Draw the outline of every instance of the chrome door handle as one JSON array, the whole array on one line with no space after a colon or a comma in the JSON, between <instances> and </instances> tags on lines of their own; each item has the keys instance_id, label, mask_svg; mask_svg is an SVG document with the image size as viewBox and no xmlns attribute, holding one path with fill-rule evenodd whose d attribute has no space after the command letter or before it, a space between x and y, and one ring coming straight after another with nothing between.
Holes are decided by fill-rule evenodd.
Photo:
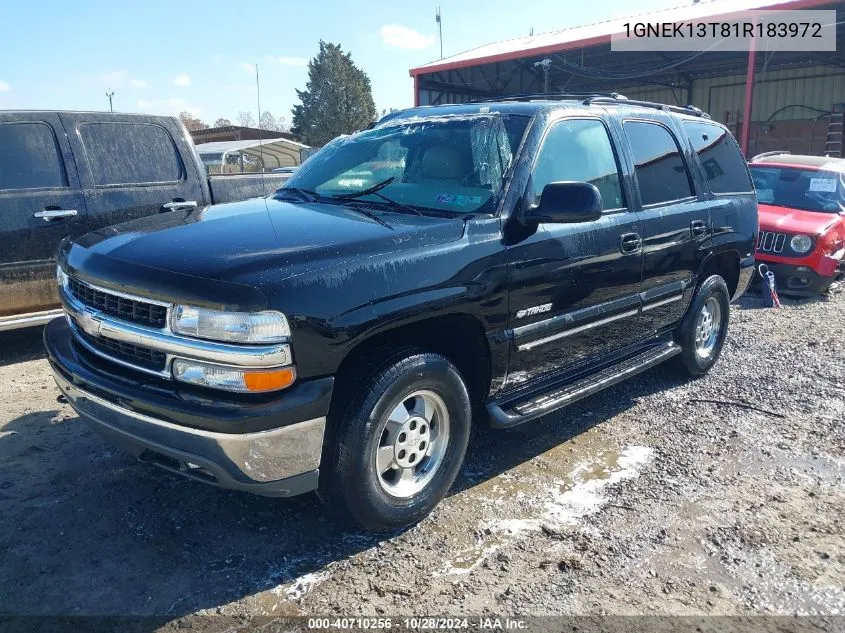
<instances>
[{"instance_id":1,"label":"chrome door handle","mask_svg":"<svg viewBox=\"0 0 845 633\"><path fill-rule=\"evenodd\" d=\"M162 205L162 208L169 210L173 210L192 209L197 207L198 205L197 201L171 201Z\"/></svg>"},{"instance_id":2,"label":"chrome door handle","mask_svg":"<svg viewBox=\"0 0 845 633\"><path fill-rule=\"evenodd\" d=\"M77 216L78 214L77 210L67 209L46 209L44 210L33 213L33 217L42 219L47 222L58 219L69 217Z\"/></svg>"},{"instance_id":3,"label":"chrome door handle","mask_svg":"<svg viewBox=\"0 0 845 633\"><path fill-rule=\"evenodd\" d=\"M691 223L691 232L692 236L697 237L703 236L707 234L707 228L705 222L696 220Z\"/></svg>"},{"instance_id":4,"label":"chrome door handle","mask_svg":"<svg viewBox=\"0 0 845 633\"><path fill-rule=\"evenodd\" d=\"M639 252L642 246L642 239L640 235L635 233L628 233L620 236L620 249L623 254L631 254Z\"/></svg>"}]
</instances>

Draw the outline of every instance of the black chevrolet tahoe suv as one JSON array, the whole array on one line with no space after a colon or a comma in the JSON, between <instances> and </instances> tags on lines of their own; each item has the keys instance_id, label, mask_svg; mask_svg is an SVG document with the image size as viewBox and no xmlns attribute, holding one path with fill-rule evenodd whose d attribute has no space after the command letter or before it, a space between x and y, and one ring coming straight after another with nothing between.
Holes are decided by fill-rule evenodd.
<instances>
[{"instance_id":1,"label":"black chevrolet tahoe suv","mask_svg":"<svg viewBox=\"0 0 845 633\"><path fill-rule=\"evenodd\" d=\"M707 372L718 358L727 334L730 301L744 292L752 275L758 222L756 199L746 165L730 132L694 108L669 107L610 96L571 95L555 100L519 100L418 108L390 114L368 130L336 139L308 160L280 190L264 199L166 213L99 230L67 242L59 249L57 279L67 318L51 321L43 334L56 381L70 404L98 433L142 459L199 481L270 496L290 496L315 489L369 530L388 531L418 522L444 497L462 465L472 420L502 428L533 420L667 360L693 377Z\"/></svg>"}]
</instances>

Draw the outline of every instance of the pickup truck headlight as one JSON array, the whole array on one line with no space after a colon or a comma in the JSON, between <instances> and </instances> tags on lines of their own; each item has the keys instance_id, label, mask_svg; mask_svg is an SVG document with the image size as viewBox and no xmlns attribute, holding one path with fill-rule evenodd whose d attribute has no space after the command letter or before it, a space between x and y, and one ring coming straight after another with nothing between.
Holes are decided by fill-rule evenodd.
<instances>
[{"instance_id":1,"label":"pickup truck headlight","mask_svg":"<svg viewBox=\"0 0 845 633\"><path fill-rule=\"evenodd\" d=\"M287 339L291 334L285 314L274 311L266 311L251 313L221 311L184 305L176 305L172 313L171 322L171 331L182 335L225 342L246 343L272 343Z\"/></svg>"},{"instance_id":2,"label":"pickup truck headlight","mask_svg":"<svg viewBox=\"0 0 845 633\"><path fill-rule=\"evenodd\" d=\"M294 367L284 367L266 370L260 370L211 364L198 361L183 359L175 359L173 363L172 372L175 379L179 381L200 386L241 393L258 393L279 390L292 385L296 378L296 372Z\"/></svg>"},{"instance_id":3,"label":"pickup truck headlight","mask_svg":"<svg viewBox=\"0 0 845 633\"><path fill-rule=\"evenodd\" d=\"M812 238L806 235L800 235L800 234L792 237L790 241L790 245L793 251L797 253L805 253L811 250L813 243Z\"/></svg>"}]
</instances>

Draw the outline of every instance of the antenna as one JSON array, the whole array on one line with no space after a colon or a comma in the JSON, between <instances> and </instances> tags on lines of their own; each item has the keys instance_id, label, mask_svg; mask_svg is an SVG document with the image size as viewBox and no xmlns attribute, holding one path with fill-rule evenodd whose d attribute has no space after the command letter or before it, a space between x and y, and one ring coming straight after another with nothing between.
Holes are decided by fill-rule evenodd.
<instances>
[{"instance_id":1,"label":"antenna","mask_svg":"<svg viewBox=\"0 0 845 633\"><path fill-rule=\"evenodd\" d=\"M265 169L263 153L263 135L260 121L261 117L260 100L260 85L258 63L255 64L256 76L257 100L258 119L259 137L259 149L261 164L262 191L266 193L266 189L264 183L264 173Z\"/></svg>"},{"instance_id":2,"label":"antenna","mask_svg":"<svg viewBox=\"0 0 845 633\"><path fill-rule=\"evenodd\" d=\"M109 101L109 104L110 112L113 112L113 104L112 99L114 95L115 94L113 90L111 91L106 91L106 95Z\"/></svg>"},{"instance_id":3,"label":"antenna","mask_svg":"<svg viewBox=\"0 0 845 633\"><path fill-rule=\"evenodd\" d=\"M444 58L443 57L443 47L442 30L442 26L441 11L439 5L436 10L436 21L438 26L440 49L440 59Z\"/></svg>"}]
</instances>

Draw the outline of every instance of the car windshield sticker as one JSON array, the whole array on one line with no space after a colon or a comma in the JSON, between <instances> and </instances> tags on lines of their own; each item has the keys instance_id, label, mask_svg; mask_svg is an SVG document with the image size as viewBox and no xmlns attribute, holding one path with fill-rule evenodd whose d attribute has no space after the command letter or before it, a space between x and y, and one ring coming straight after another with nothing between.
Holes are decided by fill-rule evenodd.
<instances>
[{"instance_id":1,"label":"car windshield sticker","mask_svg":"<svg viewBox=\"0 0 845 633\"><path fill-rule=\"evenodd\" d=\"M481 196L469 196L468 199L469 203L474 204L480 204L481 202Z\"/></svg>"},{"instance_id":2,"label":"car windshield sticker","mask_svg":"<svg viewBox=\"0 0 845 633\"><path fill-rule=\"evenodd\" d=\"M454 194L441 194L436 195L436 202L443 204L450 204L454 202L455 198Z\"/></svg>"},{"instance_id":3,"label":"car windshield sticker","mask_svg":"<svg viewBox=\"0 0 845 633\"><path fill-rule=\"evenodd\" d=\"M467 205L468 200L468 196L464 195L458 195L456 196L455 197L454 204L455 204L462 207Z\"/></svg>"},{"instance_id":4,"label":"car windshield sticker","mask_svg":"<svg viewBox=\"0 0 845 633\"><path fill-rule=\"evenodd\" d=\"M809 191L814 192L836 192L837 188L837 182L835 179L827 178L811 178L810 180Z\"/></svg>"}]
</instances>

